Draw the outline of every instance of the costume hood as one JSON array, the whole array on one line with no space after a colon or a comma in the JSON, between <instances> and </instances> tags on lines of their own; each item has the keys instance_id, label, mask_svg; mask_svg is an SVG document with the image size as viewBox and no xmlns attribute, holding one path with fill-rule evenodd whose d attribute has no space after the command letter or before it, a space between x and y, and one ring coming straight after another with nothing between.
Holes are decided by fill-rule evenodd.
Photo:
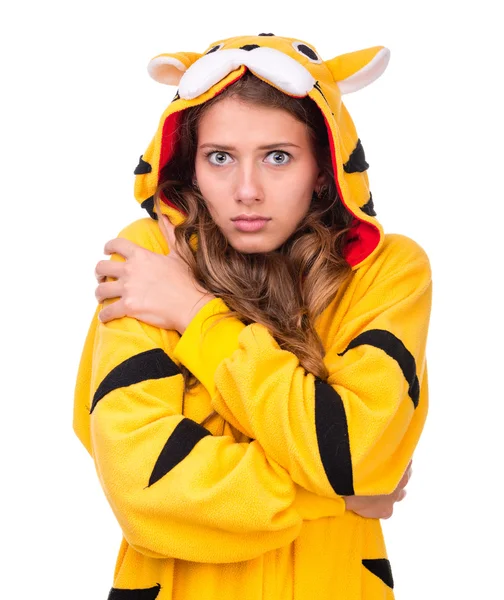
<instances>
[{"instance_id":1,"label":"costume hood","mask_svg":"<svg viewBox=\"0 0 504 600\"><path fill-rule=\"evenodd\" d=\"M378 46L348 53L324 61L313 45L296 39L276 36L272 33L235 37L212 43L204 53L184 52L157 55L148 65L148 72L158 82L178 87L174 98L161 117L157 132L135 169L135 198L156 220L153 196L158 184L159 173L170 158L174 148L174 135L180 114L184 109L206 102L242 76L247 69L259 78L285 93L295 97L309 96L317 105L325 118L331 149L334 175L340 198L347 209L354 217L353 226L347 237L344 256L354 270L372 258L382 243L384 235L383 228L377 219L369 186L364 150L352 120L342 100L342 95L359 90L376 80L386 69L390 54L387 48ZM186 217L168 202L163 203L162 210L175 225Z\"/></svg>"}]
</instances>

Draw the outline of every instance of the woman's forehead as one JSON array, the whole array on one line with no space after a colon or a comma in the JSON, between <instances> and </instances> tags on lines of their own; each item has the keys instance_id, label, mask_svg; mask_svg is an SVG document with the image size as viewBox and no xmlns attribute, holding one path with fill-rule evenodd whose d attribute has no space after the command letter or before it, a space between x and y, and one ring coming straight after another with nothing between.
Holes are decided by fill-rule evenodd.
<instances>
[{"instance_id":1,"label":"woman's forehead","mask_svg":"<svg viewBox=\"0 0 504 600\"><path fill-rule=\"evenodd\" d=\"M206 143L204 139L216 134L227 139L240 141L244 136L248 139L269 139L280 135L286 142L303 141L308 139L309 135L307 128L304 123L295 118L290 112L282 108L270 107L243 101L235 97L229 97L215 103L201 117L198 124L198 136L201 143Z\"/></svg>"}]
</instances>

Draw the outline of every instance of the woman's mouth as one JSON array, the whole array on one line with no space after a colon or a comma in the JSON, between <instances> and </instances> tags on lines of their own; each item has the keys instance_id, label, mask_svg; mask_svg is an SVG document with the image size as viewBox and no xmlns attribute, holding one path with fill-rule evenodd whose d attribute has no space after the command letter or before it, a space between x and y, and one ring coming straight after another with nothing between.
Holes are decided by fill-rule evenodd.
<instances>
[{"instance_id":1,"label":"woman's mouth","mask_svg":"<svg viewBox=\"0 0 504 600\"><path fill-rule=\"evenodd\" d=\"M267 222L272 219L261 217L238 217L233 219L233 223L238 230L244 232L256 232L264 228Z\"/></svg>"}]
</instances>

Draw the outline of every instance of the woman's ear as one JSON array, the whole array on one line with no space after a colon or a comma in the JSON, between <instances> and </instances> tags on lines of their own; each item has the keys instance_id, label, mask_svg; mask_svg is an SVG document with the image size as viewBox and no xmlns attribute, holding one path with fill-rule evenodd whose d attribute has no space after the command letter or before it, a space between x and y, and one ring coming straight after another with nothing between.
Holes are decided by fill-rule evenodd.
<instances>
[{"instance_id":1,"label":"woman's ear","mask_svg":"<svg viewBox=\"0 0 504 600\"><path fill-rule=\"evenodd\" d=\"M316 180L315 186L315 190L317 194L320 194L320 191L323 187L328 185L327 176L325 172L321 170Z\"/></svg>"}]
</instances>

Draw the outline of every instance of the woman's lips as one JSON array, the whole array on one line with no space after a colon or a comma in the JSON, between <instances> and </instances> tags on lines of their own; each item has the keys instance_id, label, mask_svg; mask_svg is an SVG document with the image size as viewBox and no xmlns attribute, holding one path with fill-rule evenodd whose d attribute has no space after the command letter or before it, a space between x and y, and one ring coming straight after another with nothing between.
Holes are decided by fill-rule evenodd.
<instances>
[{"instance_id":1,"label":"woman's lips","mask_svg":"<svg viewBox=\"0 0 504 600\"><path fill-rule=\"evenodd\" d=\"M262 229L270 219L259 218L257 219L239 219L233 220L234 225L239 231L248 232L256 232Z\"/></svg>"}]
</instances>

